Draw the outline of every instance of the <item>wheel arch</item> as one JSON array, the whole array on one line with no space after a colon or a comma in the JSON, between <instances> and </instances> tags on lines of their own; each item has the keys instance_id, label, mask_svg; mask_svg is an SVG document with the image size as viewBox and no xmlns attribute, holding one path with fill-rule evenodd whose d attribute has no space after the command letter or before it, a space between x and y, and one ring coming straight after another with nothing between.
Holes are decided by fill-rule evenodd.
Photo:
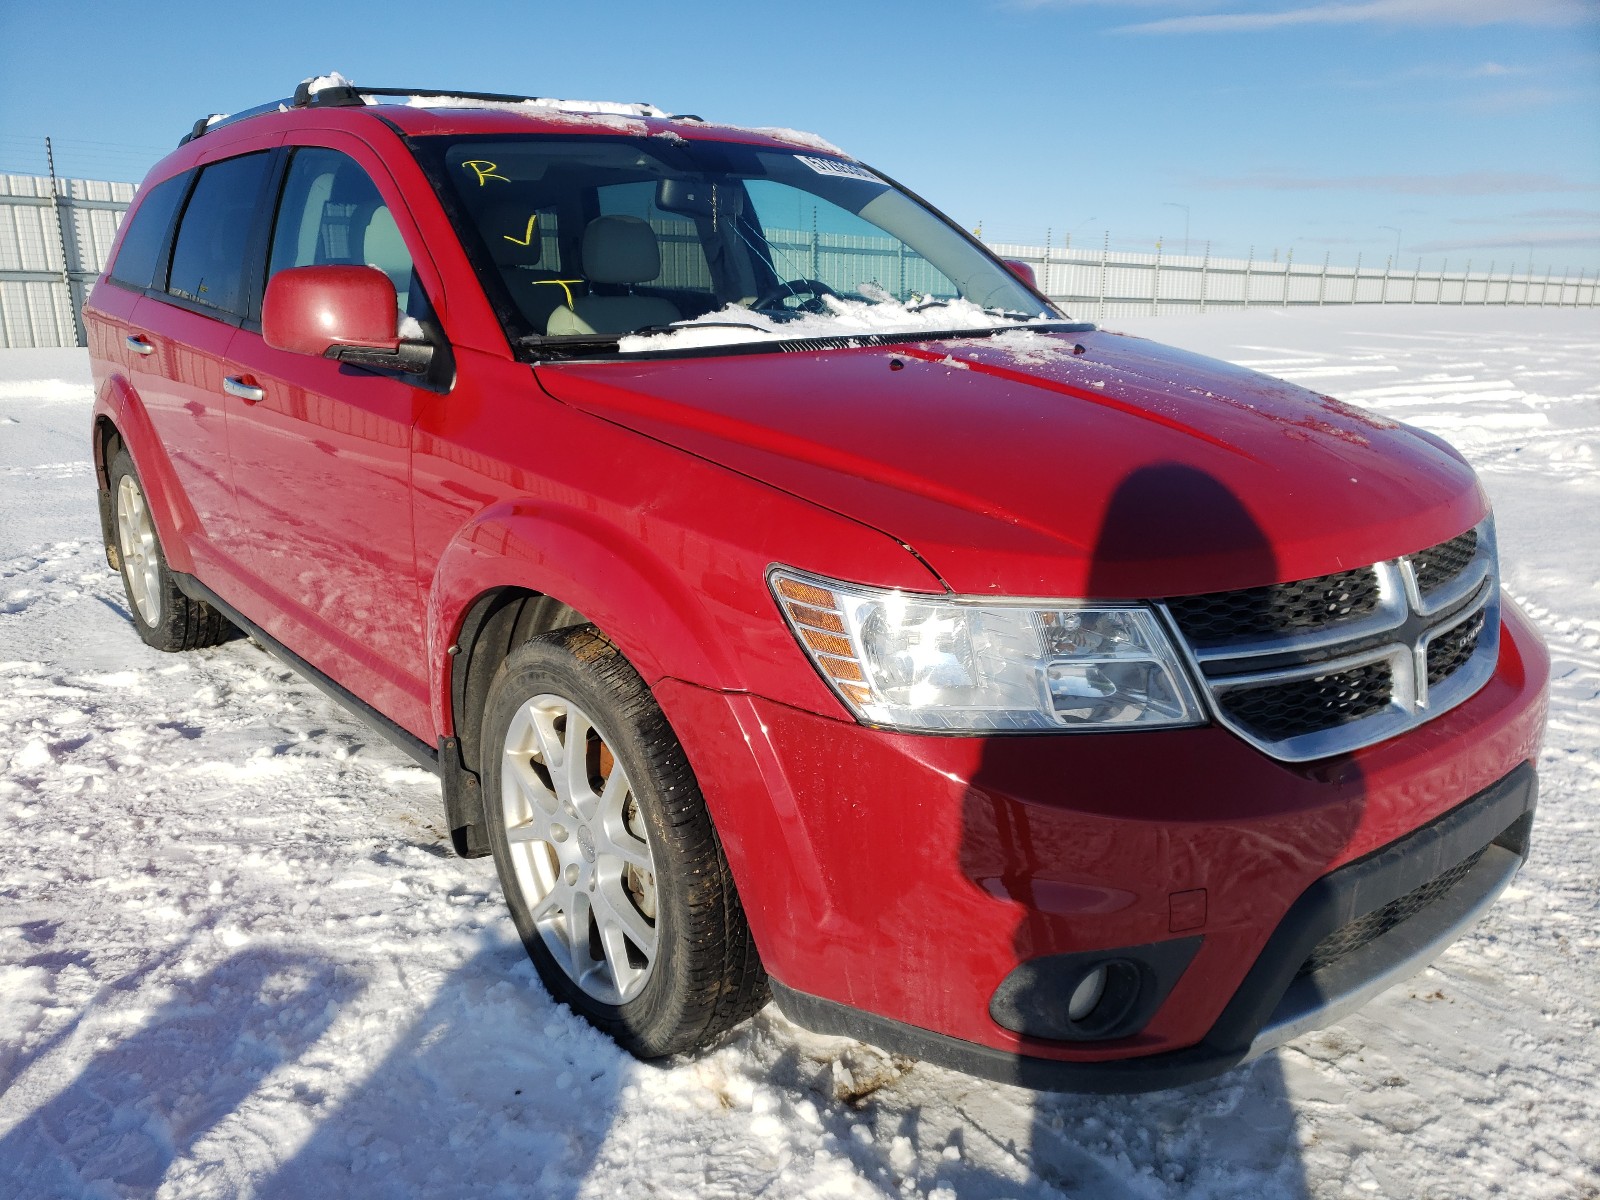
<instances>
[{"instance_id":1,"label":"wheel arch","mask_svg":"<svg viewBox=\"0 0 1600 1200\"><path fill-rule=\"evenodd\" d=\"M181 573L193 573L194 566L184 531L198 528L198 520L177 482L169 458L138 396L125 378L115 374L106 379L98 392L91 419L91 443L106 546L111 546L110 471L117 449L125 449L133 462L169 567Z\"/></svg>"},{"instance_id":2,"label":"wheel arch","mask_svg":"<svg viewBox=\"0 0 1600 1200\"><path fill-rule=\"evenodd\" d=\"M533 636L577 624L591 624L607 636L651 688L662 678L684 676L700 681L730 678L730 666L711 646L711 625L697 597L671 581L670 569L637 541L572 508L513 501L486 511L454 537L439 559L430 585L426 616L435 727L440 731L440 760L452 839L458 852L471 857L487 852L480 787L482 710L496 672L511 650Z\"/></svg>"}]
</instances>

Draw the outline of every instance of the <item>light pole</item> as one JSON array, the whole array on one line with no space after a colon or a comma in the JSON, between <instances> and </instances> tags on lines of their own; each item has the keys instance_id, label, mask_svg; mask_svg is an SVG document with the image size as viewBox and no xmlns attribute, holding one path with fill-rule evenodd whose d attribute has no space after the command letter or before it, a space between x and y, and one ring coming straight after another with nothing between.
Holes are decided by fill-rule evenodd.
<instances>
[{"instance_id":1,"label":"light pole","mask_svg":"<svg viewBox=\"0 0 1600 1200\"><path fill-rule=\"evenodd\" d=\"M1401 230L1395 227L1385 226L1381 226L1380 229L1395 233L1395 248L1393 258L1393 265L1397 270L1399 266L1399 259L1401 243Z\"/></svg>"},{"instance_id":2,"label":"light pole","mask_svg":"<svg viewBox=\"0 0 1600 1200\"><path fill-rule=\"evenodd\" d=\"M1065 248L1070 249L1072 237L1079 230L1088 224L1098 219L1092 216L1075 226L1066 234L1065 241Z\"/></svg>"},{"instance_id":3,"label":"light pole","mask_svg":"<svg viewBox=\"0 0 1600 1200\"><path fill-rule=\"evenodd\" d=\"M1184 254L1187 258L1189 252L1190 210L1190 206L1173 202L1162 202L1162 206L1177 207L1183 210L1185 214Z\"/></svg>"}]
</instances>

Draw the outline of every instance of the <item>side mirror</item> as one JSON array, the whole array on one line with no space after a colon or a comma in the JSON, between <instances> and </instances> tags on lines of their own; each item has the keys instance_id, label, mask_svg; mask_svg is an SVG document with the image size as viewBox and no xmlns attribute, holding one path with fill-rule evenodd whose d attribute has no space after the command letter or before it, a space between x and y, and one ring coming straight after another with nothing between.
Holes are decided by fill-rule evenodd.
<instances>
[{"instance_id":1,"label":"side mirror","mask_svg":"<svg viewBox=\"0 0 1600 1200\"><path fill-rule=\"evenodd\" d=\"M1010 272L1034 291L1038 291L1037 278L1031 265L1023 261L1014 259L1002 259L1002 263Z\"/></svg>"},{"instance_id":2,"label":"side mirror","mask_svg":"<svg viewBox=\"0 0 1600 1200\"><path fill-rule=\"evenodd\" d=\"M399 335L397 292L389 277L374 267L350 265L292 267L278 272L269 281L263 301L262 319L264 339L272 348L333 359L351 364L391 369L410 374L424 374L432 357L432 345L403 341Z\"/></svg>"}]
</instances>

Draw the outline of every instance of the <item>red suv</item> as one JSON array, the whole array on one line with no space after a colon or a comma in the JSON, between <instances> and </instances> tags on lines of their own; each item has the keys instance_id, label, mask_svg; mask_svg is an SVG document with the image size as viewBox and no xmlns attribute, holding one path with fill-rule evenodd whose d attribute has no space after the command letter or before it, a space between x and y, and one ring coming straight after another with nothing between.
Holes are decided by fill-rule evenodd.
<instances>
[{"instance_id":1,"label":"red suv","mask_svg":"<svg viewBox=\"0 0 1600 1200\"><path fill-rule=\"evenodd\" d=\"M145 642L179 651L247 630L439 773L456 850L494 856L513 921L551 992L641 1057L695 1049L774 998L800 1024L1033 1087L1138 1091L1207 1076L1334 1018L1428 962L1488 906L1527 854L1548 664L1538 635L1500 592L1490 506L1467 464L1439 439L1239 368L1069 321L1027 278L897 184L810 136L720 126L646 107L358 88L334 77L251 113L203 122L150 173L86 309L97 388L93 435L107 550Z\"/></svg>"}]
</instances>

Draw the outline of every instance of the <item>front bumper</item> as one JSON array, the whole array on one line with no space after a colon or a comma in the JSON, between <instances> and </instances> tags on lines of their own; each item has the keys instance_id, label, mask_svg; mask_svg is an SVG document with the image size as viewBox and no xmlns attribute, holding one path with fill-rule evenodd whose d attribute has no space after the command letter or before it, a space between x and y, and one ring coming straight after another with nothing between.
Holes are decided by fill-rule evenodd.
<instances>
[{"instance_id":1,"label":"front bumper","mask_svg":"<svg viewBox=\"0 0 1600 1200\"><path fill-rule=\"evenodd\" d=\"M1496 675L1469 701L1410 733L1345 756L1300 765L1272 761L1221 728L1079 736L959 738L894 734L787 708L747 695L714 693L666 680L655 688L705 790L780 1005L801 1023L1032 1087L1142 1091L1204 1077L1338 1016L1425 963L1472 922L1520 864L1533 797L1532 761L1543 729L1548 662L1535 631L1508 603ZM994 1020L994 994L1021 963L1197 938L1200 945L1161 1004L1135 1032L1100 1042L1027 1036ZM1439 902L1323 970L1296 977L1310 947L1345 918L1379 908L1483 848L1491 847Z\"/></svg>"},{"instance_id":2,"label":"front bumper","mask_svg":"<svg viewBox=\"0 0 1600 1200\"><path fill-rule=\"evenodd\" d=\"M1477 921L1511 880L1526 857L1536 794L1536 775L1526 763L1501 782L1421 830L1316 882L1288 913L1212 1029L1200 1043L1180 1050L1089 1063L1024 1056L940 1035L799 992L774 981L775 1000L789 1019L818 1032L849 1036L969 1074L1034 1089L1108 1093L1148 1091L1179 1086L1214 1076L1304 1033L1333 1023L1391 986L1417 973ZM1376 909L1399 901L1476 855L1476 861L1442 896L1324 969L1300 973L1321 940Z\"/></svg>"}]
</instances>

